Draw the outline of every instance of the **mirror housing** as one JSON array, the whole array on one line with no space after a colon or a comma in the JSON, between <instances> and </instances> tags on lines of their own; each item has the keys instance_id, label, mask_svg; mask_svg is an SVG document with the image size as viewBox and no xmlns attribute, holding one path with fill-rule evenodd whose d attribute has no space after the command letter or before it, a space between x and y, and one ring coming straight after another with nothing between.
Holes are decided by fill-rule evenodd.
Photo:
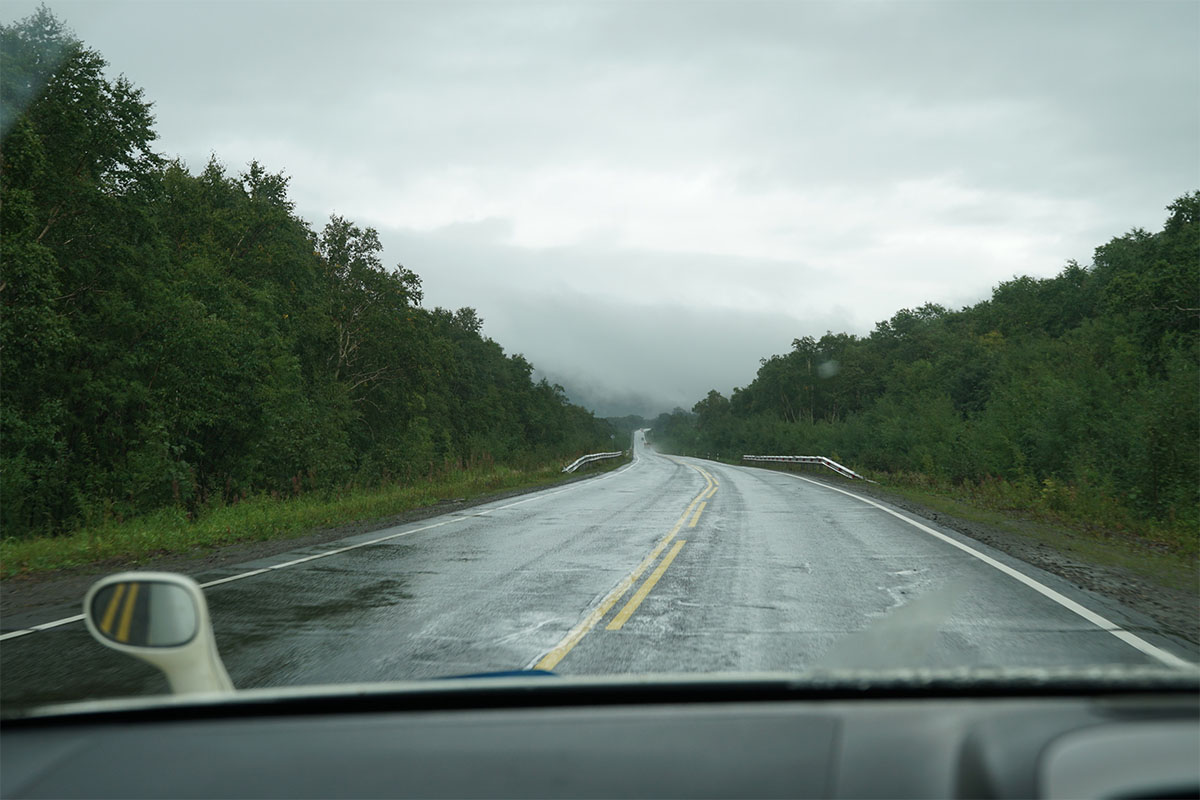
<instances>
[{"instance_id":1,"label":"mirror housing","mask_svg":"<svg viewBox=\"0 0 1200 800\"><path fill-rule=\"evenodd\" d=\"M93 585L83 600L85 623L93 638L111 649L128 654L162 670L174 694L210 692L233 692L233 686L218 653L204 594L199 585L189 577L164 572L126 572L105 577Z\"/></svg>"}]
</instances>

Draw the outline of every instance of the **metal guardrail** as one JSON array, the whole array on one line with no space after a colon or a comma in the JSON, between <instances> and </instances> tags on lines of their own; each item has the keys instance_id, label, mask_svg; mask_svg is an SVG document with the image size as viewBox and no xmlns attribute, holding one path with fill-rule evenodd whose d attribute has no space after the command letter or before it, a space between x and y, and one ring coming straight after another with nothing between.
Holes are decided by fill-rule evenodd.
<instances>
[{"instance_id":1,"label":"metal guardrail","mask_svg":"<svg viewBox=\"0 0 1200 800\"><path fill-rule=\"evenodd\" d=\"M589 454L581 457L571 464L564 467L561 472L569 473L573 472L581 466L592 462L624 456L624 451L617 451L619 452Z\"/></svg>"},{"instance_id":2,"label":"metal guardrail","mask_svg":"<svg viewBox=\"0 0 1200 800\"><path fill-rule=\"evenodd\" d=\"M874 483L846 467L825 457L815 456L768 456L744 455L742 460L762 462L798 463L824 466L846 477Z\"/></svg>"}]
</instances>

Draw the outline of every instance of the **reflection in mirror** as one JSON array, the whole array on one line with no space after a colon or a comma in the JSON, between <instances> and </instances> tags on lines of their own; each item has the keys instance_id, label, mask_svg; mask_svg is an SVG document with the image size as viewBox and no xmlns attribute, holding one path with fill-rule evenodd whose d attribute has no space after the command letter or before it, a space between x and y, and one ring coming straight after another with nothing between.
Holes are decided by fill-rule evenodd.
<instances>
[{"instance_id":1,"label":"reflection in mirror","mask_svg":"<svg viewBox=\"0 0 1200 800\"><path fill-rule=\"evenodd\" d=\"M117 643L137 647L179 647L191 641L198 631L198 614L192 598L183 587L167 583L148 581L133 581L109 584L93 596L90 612L93 622L102 635Z\"/></svg>"}]
</instances>

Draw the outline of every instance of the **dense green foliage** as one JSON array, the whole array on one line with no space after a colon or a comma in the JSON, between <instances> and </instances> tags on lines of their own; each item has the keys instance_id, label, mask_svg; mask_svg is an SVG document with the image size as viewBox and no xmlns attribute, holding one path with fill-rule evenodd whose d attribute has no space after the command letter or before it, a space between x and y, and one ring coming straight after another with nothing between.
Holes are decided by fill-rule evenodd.
<instances>
[{"instance_id":1,"label":"dense green foliage","mask_svg":"<svg viewBox=\"0 0 1200 800\"><path fill-rule=\"evenodd\" d=\"M561 387L531 380L531 364L482 335L474 310L424 309L418 276L402 267L385 269L376 232L335 216L317 233L295 215L284 178L252 163L243 175L229 175L215 159L198 175L151 152L154 132L150 105L126 79L107 80L102 57L78 41L44 8L28 19L0 30L2 88L0 162L0 381L0 493L0 522L7 537L52 531L171 506L189 509L255 494L413 480L448 462L542 463L609 446L612 428L566 400Z\"/></svg>"},{"instance_id":2,"label":"dense green foliage","mask_svg":"<svg viewBox=\"0 0 1200 800\"><path fill-rule=\"evenodd\" d=\"M996 287L990 299L955 312L930 303L916 310L902 310L865 337L833 333L794 340L792 352L764 359L754 381L727 398L713 390L689 412L665 413L652 424L655 441L678 452L739 457L743 454L825 455L860 469L915 473L974 486L998 480L1034 488L1050 505L1089 502L1097 515L1156 520L1196 530L1200 491L1200 191L1171 203L1164 229L1156 234L1137 229L1098 248L1089 268L1072 262L1054 279L1015 278Z\"/></svg>"}]
</instances>

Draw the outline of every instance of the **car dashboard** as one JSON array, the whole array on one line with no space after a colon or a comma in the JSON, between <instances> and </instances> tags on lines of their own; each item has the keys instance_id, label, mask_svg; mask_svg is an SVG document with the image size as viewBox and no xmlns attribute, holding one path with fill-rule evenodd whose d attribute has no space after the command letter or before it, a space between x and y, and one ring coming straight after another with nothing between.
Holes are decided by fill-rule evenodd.
<instances>
[{"instance_id":1,"label":"car dashboard","mask_svg":"<svg viewBox=\"0 0 1200 800\"><path fill-rule=\"evenodd\" d=\"M419 687L367 686L348 689L238 692L234 699L84 708L8 719L0 731L0 788L4 797L812 797L1113 798L1196 797L1200 792L1200 719L1195 675L1116 682L1076 681L798 681L786 678L653 680L500 679L433 681Z\"/></svg>"}]
</instances>

